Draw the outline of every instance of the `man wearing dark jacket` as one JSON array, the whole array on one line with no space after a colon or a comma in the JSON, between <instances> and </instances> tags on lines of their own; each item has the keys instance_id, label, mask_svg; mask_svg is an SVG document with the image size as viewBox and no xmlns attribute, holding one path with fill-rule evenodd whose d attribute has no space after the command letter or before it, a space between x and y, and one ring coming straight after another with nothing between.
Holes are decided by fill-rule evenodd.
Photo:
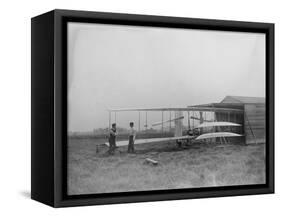
<instances>
[{"instance_id":1,"label":"man wearing dark jacket","mask_svg":"<svg viewBox=\"0 0 281 217\"><path fill-rule=\"evenodd\" d=\"M113 154L115 153L116 145L116 138L117 134L116 125L114 122L112 125L112 127L109 134L109 154Z\"/></svg>"},{"instance_id":2,"label":"man wearing dark jacket","mask_svg":"<svg viewBox=\"0 0 281 217\"><path fill-rule=\"evenodd\" d=\"M130 122L130 126L129 139L128 149L128 153L133 153L135 152L134 148L134 144L136 136L136 132L134 128L134 123L132 122Z\"/></svg>"}]
</instances>

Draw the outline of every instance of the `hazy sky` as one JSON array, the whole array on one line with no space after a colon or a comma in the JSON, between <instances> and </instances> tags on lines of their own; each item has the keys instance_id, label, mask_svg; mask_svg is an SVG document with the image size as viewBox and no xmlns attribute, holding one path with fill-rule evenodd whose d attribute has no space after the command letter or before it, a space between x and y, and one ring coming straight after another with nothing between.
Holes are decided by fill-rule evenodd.
<instances>
[{"instance_id":1,"label":"hazy sky","mask_svg":"<svg viewBox=\"0 0 281 217\"><path fill-rule=\"evenodd\" d=\"M256 33L244 33L202 30L195 30L114 25L73 23L68 23L68 130L73 131L90 131L95 128L108 126L108 114L107 109L111 108L158 107L185 107L189 105L219 102L227 95L250 96L265 96L265 35ZM121 126L127 126L129 121L137 121L138 114L133 112L118 114L116 123ZM161 114L152 112L149 116L149 121L160 121Z\"/></svg>"}]
</instances>

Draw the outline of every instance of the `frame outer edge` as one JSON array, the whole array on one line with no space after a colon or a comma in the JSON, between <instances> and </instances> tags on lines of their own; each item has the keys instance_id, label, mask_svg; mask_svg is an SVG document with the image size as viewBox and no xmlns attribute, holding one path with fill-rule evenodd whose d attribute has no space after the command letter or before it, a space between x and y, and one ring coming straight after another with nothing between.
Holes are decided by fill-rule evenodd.
<instances>
[{"instance_id":1,"label":"frame outer edge","mask_svg":"<svg viewBox=\"0 0 281 217\"><path fill-rule=\"evenodd\" d=\"M54 56L53 45L53 10L44 14L35 17L31 19L31 80L31 160L31 198L37 201L41 202L50 206L54 206L54 193L53 189L54 183L54 167L52 167L54 158L53 151L53 118L53 107L52 109L54 93L52 89L53 87L53 54Z\"/></svg>"},{"instance_id":2,"label":"frame outer edge","mask_svg":"<svg viewBox=\"0 0 281 217\"><path fill-rule=\"evenodd\" d=\"M59 10L55 9L54 14L54 87L55 94L54 101L54 174L54 207L60 207L107 204L152 201L183 199L230 196L245 195L274 193L274 24L264 23L258 23L235 21L214 20L170 17L154 16L126 14L120 14L97 12L91 12L64 10ZM207 26L210 25L213 27L219 24L219 28L230 28L232 27L245 29L249 28L253 33L256 28L262 31L268 31L269 37L269 69L265 72L269 73L269 82L270 88L267 89L270 97L269 107L270 111L268 119L270 122L270 138L268 144L270 145L269 154L271 157L269 161L269 186L267 187L250 189L224 190L215 191L215 189L209 192L205 191L202 192L162 194L152 193L148 195L139 195L127 196L123 195L115 197L109 198L100 197L92 198L67 199L63 198L63 159L62 138L62 125L64 120L62 117L63 88L64 79L63 74L63 61L67 57L63 57L63 33L63 19L69 17L73 18L100 19L111 20L118 19L125 22L126 20L133 21L155 22L165 23L171 26L178 21L182 24L189 23L195 26L197 22L201 25Z\"/></svg>"}]
</instances>

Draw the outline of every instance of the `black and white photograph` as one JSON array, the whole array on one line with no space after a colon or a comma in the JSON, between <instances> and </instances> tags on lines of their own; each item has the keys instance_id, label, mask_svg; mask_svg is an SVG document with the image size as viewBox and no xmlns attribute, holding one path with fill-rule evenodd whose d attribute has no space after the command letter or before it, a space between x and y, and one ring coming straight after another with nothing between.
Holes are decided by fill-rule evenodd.
<instances>
[{"instance_id":1,"label":"black and white photograph","mask_svg":"<svg viewBox=\"0 0 281 217\"><path fill-rule=\"evenodd\" d=\"M266 148L265 115L266 86L265 75L265 34L261 33L155 27L71 22L67 23L67 101L68 111L67 129L68 133L67 156L67 195L75 195L177 189L265 184L266 180L265 152Z\"/></svg>"},{"instance_id":2,"label":"black and white photograph","mask_svg":"<svg viewBox=\"0 0 281 217\"><path fill-rule=\"evenodd\" d=\"M33 0L21 1L16 0L1 2L1 75L1 179L0 216L22 216L25 212L31 217L78 217L106 216L115 217L171 217L182 213L186 216L210 217L277 216L280 211L281 191L277 190L281 179L281 173L275 172L281 165L279 142L281 142L281 116L275 113L281 109L281 84L281 75L274 73L281 70L274 54L280 54L281 48L280 37L281 27L280 2L262 0L257 2L241 0L181 1L122 0L44 1Z\"/></svg>"}]
</instances>

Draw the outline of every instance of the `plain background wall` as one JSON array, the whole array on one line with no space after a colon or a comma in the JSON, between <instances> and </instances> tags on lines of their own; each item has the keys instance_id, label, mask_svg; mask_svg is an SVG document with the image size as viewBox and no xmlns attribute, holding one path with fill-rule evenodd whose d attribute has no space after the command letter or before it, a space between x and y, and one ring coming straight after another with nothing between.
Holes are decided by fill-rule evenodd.
<instances>
[{"instance_id":1,"label":"plain background wall","mask_svg":"<svg viewBox=\"0 0 281 217\"><path fill-rule=\"evenodd\" d=\"M119 12L204 18L268 22L276 22L275 67L276 75L275 84L281 83L279 72L280 68L279 60L281 48L280 41L281 31L279 27L281 20L279 1L264 0L260 1L232 0L217 0L207 1L197 0L191 1L185 0L181 1L175 0L166 1L140 0L135 1L123 0L103 0L99 1L93 0L53 0L39 1L31 0L17 1L1 1L0 21L1 25L0 44L0 71L1 75L0 84L0 97L1 101L0 112L0 151L0 216L19 216L23 215L34 216L128 216L222 216L264 216L280 214L280 202L281 196L279 184L281 180L279 171L281 162L280 151L280 134L276 134L276 194L272 195L243 196L235 197L160 202L87 207L54 209L29 199L30 193L30 18L55 8L97 11ZM281 126L280 113L276 113L276 132L280 131ZM276 111L281 110L281 102L276 95ZM281 87L276 84L276 93L280 92Z\"/></svg>"}]
</instances>

